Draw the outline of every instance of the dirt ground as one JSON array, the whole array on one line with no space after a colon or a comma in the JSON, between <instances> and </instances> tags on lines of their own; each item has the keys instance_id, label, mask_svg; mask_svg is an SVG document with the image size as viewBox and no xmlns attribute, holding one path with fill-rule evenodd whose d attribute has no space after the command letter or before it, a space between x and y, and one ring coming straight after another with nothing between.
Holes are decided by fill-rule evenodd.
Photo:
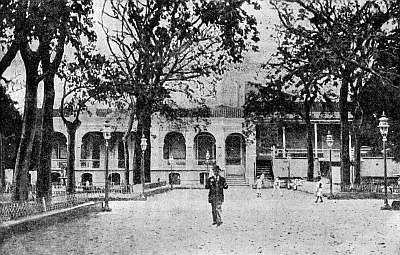
<instances>
[{"instance_id":1,"label":"dirt ground","mask_svg":"<svg viewBox=\"0 0 400 255\"><path fill-rule=\"evenodd\" d=\"M271 196L272 190L263 190L262 198L256 198L256 190L247 188L230 188L226 191L222 217L224 223L219 227L212 225L211 207L207 201L207 190L176 190L151 197L146 202L134 201L109 202L113 212L92 215L28 233L10 237L0 248L0 254L8 255L15 254L400 254L400 211L380 211L383 200L326 200L322 203L314 203L315 196L303 192L283 189L283 197L277 195Z\"/></svg>"}]
</instances>

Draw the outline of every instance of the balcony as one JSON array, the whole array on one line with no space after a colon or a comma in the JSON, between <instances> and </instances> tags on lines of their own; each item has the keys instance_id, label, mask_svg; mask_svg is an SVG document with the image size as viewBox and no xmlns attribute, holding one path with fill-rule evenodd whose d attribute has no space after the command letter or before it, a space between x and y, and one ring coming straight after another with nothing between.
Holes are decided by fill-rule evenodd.
<instances>
[{"instance_id":1,"label":"balcony","mask_svg":"<svg viewBox=\"0 0 400 255\"><path fill-rule=\"evenodd\" d=\"M81 168L89 169L93 168L96 169L100 168L100 159L82 159L81 158L80 163Z\"/></svg>"},{"instance_id":2,"label":"balcony","mask_svg":"<svg viewBox=\"0 0 400 255\"><path fill-rule=\"evenodd\" d=\"M186 165L186 159L174 159L172 164L175 165L182 166ZM170 163L168 159L166 160L168 165L170 165Z\"/></svg>"},{"instance_id":3,"label":"balcony","mask_svg":"<svg viewBox=\"0 0 400 255\"><path fill-rule=\"evenodd\" d=\"M60 169L65 169L67 165L67 159L52 159L51 162L51 168L53 169L57 169L62 170Z\"/></svg>"}]
</instances>

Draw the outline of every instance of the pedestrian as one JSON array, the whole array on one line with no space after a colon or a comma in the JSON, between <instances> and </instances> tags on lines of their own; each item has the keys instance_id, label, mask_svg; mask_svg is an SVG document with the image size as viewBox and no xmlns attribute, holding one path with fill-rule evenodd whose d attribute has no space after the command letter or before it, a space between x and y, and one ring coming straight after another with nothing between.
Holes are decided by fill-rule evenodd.
<instances>
[{"instance_id":1,"label":"pedestrian","mask_svg":"<svg viewBox=\"0 0 400 255\"><path fill-rule=\"evenodd\" d=\"M256 181L255 184L257 191L257 197L261 197L261 196L262 180L260 176L258 176Z\"/></svg>"},{"instance_id":2,"label":"pedestrian","mask_svg":"<svg viewBox=\"0 0 400 255\"><path fill-rule=\"evenodd\" d=\"M218 165L214 165L212 169L213 171L213 176L209 177L206 182L205 188L210 190L209 191L208 200L211 204L213 221L212 225L217 225L218 228L222 223L221 217L222 209L222 204L224 201L224 194L223 189L227 189L229 187L228 186L224 177L220 176L220 172L221 170Z\"/></svg>"},{"instance_id":3,"label":"pedestrian","mask_svg":"<svg viewBox=\"0 0 400 255\"><path fill-rule=\"evenodd\" d=\"M318 176L318 181L316 185L316 199L315 203L317 203L319 199L320 199L321 204L323 202L322 195L323 189L323 185L321 180L321 176Z\"/></svg>"},{"instance_id":4,"label":"pedestrian","mask_svg":"<svg viewBox=\"0 0 400 255\"><path fill-rule=\"evenodd\" d=\"M275 178L273 187L273 191L272 196L274 195L276 190L279 190L280 195L283 196L282 192L280 188L280 178L279 176Z\"/></svg>"}]
</instances>

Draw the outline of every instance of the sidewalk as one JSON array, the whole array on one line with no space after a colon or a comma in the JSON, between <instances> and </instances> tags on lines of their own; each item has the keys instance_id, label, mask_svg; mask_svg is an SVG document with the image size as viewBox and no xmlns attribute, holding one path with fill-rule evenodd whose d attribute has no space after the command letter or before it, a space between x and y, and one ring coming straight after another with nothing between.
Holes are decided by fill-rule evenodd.
<instances>
[{"instance_id":1,"label":"sidewalk","mask_svg":"<svg viewBox=\"0 0 400 255\"><path fill-rule=\"evenodd\" d=\"M60 222L68 220L68 219L88 214L92 212L98 212L102 210L102 202L88 202L73 207L49 211L25 217L15 220L6 221L0 223L0 243L2 243L5 238L14 234L27 232L36 229L40 227L47 226Z\"/></svg>"},{"instance_id":2,"label":"sidewalk","mask_svg":"<svg viewBox=\"0 0 400 255\"><path fill-rule=\"evenodd\" d=\"M96 212L101 212L103 207L103 201L97 197L96 201L90 201L76 206L60 209L48 211L24 217L14 220L0 222L0 245L5 238L14 234L28 232L45 226L49 226L56 223L66 221L72 218L79 217ZM142 194L142 185L133 185L133 194L122 194L116 193L110 194L110 201L126 200L133 201L139 201L143 200ZM149 189L145 189L145 200L149 197L162 193L170 191L170 186L161 186Z\"/></svg>"}]
</instances>

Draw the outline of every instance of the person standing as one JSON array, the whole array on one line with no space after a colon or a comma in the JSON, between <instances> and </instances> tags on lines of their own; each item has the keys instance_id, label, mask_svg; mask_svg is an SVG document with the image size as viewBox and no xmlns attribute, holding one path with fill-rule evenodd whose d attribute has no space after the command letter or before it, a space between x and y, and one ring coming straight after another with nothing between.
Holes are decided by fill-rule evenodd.
<instances>
[{"instance_id":1,"label":"person standing","mask_svg":"<svg viewBox=\"0 0 400 255\"><path fill-rule=\"evenodd\" d=\"M220 172L221 170L218 165L214 165L213 168L213 173L214 175L208 178L206 182L205 188L210 190L209 191L208 200L211 205L212 209L213 225L217 225L217 227L221 225L222 223L221 215L222 213L222 204L224 201L224 192L223 190L228 188L228 186L224 177L220 176Z\"/></svg>"},{"instance_id":2,"label":"person standing","mask_svg":"<svg viewBox=\"0 0 400 255\"><path fill-rule=\"evenodd\" d=\"M280 188L280 181L279 176L274 179L273 191L272 196L274 195L276 190L279 190L280 195L283 196L282 192Z\"/></svg>"},{"instance_id":3,"label":"person standing","mask_svg":"<svg viewBox=\"0 0 400 255\"><path fill-rule=\"evenodd\" d=\"M322 191L323 193L323 186L320 175L318 178L318 181L316 185L316 199L315 203L317 203L320 198L320 202L323 202L322 195L323 195Z\"/></svg>"},{"instance_id":4,"label":"person standing","mask_svg":"<svg viewBox=\"0 0 400 255\"><path fill-rule=\"evenodd\" d=\"M255 184L257 191L257 197L261 197L262 180L260 177L261 176L258 176L256 181Z\"/></svg>"}]
</instances>

